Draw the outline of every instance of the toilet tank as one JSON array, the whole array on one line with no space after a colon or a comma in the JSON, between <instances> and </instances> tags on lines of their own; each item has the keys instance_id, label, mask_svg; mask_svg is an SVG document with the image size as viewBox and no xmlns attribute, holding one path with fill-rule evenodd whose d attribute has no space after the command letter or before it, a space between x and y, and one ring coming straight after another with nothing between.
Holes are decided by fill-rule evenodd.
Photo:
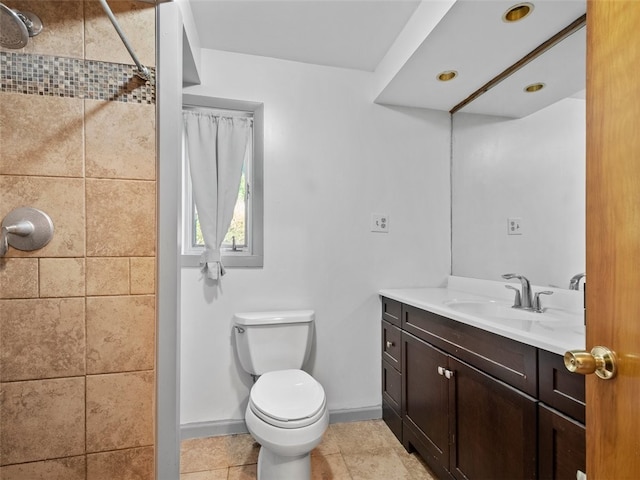
<instances>
[{"instance_id":1,"label":"toilet tank","mask_svg":"<svg viewBox=\"0 0 640 480\"><path fill-rule=\"evenodd\" d=\"M300 310L296 311L283 311L238 313L234 315L234 332L238 355L242 366L245 371L254 375L260 375L270 371L290 369L300 369L307 360L311 348L315 315L312 310Z\"/></svg>"}]
</instances>

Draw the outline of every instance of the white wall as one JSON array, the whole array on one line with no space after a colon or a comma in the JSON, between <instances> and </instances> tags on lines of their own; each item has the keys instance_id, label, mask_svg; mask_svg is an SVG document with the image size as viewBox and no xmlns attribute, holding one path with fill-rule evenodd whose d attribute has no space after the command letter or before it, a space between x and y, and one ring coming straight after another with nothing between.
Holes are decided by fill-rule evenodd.
<instances>
[{"instance_id":1,"label":"white wall","mask_svg":"<svg viewBox=\"0 0 640 480\"><path fill-rule=\"evenodd\" d=\"M265 104L265 261L262 269L230 269L222 281L222 292L216 296L195 268L182 269L181 424L242 419L252 379L240 370L233 348L231 322L234 311L311 308L316 311L316 345L307 369L325 386L330 410L357 409L380 405L380 309L378 288L441 285L450 271L449 174L450 122L448 113L374 105L373 73L317 66L203 49L201 63L202 85L186 88L185 93L260 102ZM390 234L370 233L370 213L387 213L390 218Z\"/></svg>"},{"instance_id":2,"label":"white wall","mask_svg":"<svg viewBox=\"0 0 640 480\"><path fill-rule=\"evenodd\" d=\"M537 285L555 285L566 288L572 275L585 271L585 100L569 98L521 119L510 119L471 114L454 114L452 169L453 209L453 275L499 280L502 273L520 272ZM522 217L523 236L507 235L507 217Z\"/></svg>"}]
</instances>

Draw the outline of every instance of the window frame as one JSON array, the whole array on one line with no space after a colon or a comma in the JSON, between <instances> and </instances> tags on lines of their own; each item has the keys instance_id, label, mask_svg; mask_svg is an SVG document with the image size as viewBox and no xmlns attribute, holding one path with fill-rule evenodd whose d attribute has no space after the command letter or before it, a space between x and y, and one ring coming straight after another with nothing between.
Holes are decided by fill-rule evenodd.
<instances>
[{"instance_id":1,"label":"window frame","mask_svg":"<svg viewBox=\"0 0 640 480\"><path fill-rule=\"evenodd\" d=\"M263 267L263 175L264 153L264 107L262 103L226 99L189 94L183 94L183 107L199 107L235 111L251 112L253 116L253 159L248 169L252 178L246 180L249 185L250 204L246 219L247 229L250 233L247 248L235 252L230 248L222 248L221 253L221 259L225 267L235 268L242 267ZM182 242L181 263L183 267L198 267L204 247L199 247L192 244L194 233L194 204L188 166L182 154L182 183L183 187L181 232Z\"/></svg>"}]
</instances>

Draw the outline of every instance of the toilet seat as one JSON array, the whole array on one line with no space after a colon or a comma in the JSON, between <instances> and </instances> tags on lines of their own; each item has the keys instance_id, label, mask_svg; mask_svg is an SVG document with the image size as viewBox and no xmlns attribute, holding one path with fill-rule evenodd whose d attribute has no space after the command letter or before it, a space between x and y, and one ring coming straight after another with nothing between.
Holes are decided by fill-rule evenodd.
<instances>
[{"instance_id":1,"label":"toilet seat","mask_svg":"<svg viewBox=\"0 0 640 480\"><path fill-rule=\"evenodd\" d=\"M249 407L255 415L267 423L277 427L289 429L300 428L310 425L318 421L326 411L326 396L323 388L313 377L301 370L281 370L266 373L257 380L250 392Z\"/></svg>"}]
</instances>

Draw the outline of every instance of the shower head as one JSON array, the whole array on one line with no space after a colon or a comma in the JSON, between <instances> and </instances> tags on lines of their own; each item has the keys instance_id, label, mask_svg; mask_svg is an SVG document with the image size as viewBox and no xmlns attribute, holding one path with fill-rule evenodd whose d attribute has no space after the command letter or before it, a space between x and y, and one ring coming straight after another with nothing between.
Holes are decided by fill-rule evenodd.
<instances>
[{"instance_id":1,"label":"shower head","mask_svg":"<svg viewBox=\"0 0 640 480\"><path fill-rule=\"evenodd\" d=\"M19 49L26 46L30 37L37 35L41 32L43 27L42 22L38 16L30 12L14 10L0 3L0 46L13 49Z\"/></svg>"}]
</instances>

